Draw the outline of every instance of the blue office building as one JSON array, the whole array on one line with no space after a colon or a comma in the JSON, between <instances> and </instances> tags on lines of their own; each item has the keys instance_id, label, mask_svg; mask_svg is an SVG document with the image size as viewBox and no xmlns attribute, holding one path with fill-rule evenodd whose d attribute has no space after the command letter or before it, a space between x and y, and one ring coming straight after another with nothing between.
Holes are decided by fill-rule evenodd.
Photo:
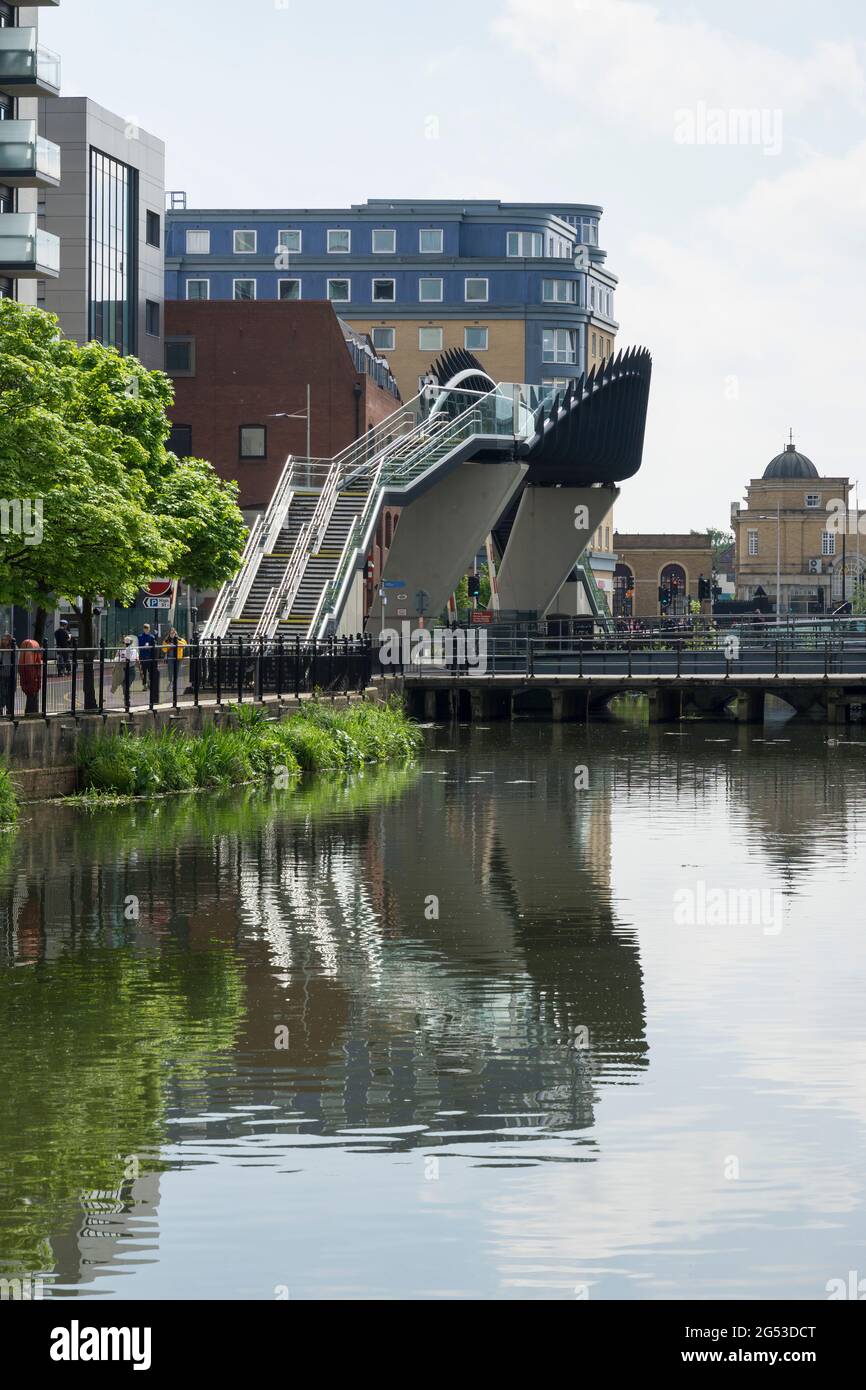
<instances>
[{"instance_id":1,"label":"blue office building","mask_svg":"<svg viewBox=\"0 0 866 1390\"><path fill-rule=\"evenodd\" d=\"M405 399L415 394L419 378L442 351L455 347L472 351L495 380L564 383L597 366L615 350L615 276L605 268L606 255L599 245L600 206L577 204L504 203L484 200L375 200L341 209L241 210L187 208L185 195L174 194L166 221L166 299L331 300L338 314L358 332L369 334L377 351L387 358Z\"/></svg>"}]
</instances>

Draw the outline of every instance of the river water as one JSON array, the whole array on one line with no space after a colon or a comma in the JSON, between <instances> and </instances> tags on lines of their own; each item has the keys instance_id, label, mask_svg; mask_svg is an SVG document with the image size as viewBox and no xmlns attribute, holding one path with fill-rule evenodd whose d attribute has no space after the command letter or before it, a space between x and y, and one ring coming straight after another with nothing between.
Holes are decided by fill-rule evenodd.
<instances>
[{"instance_id":1,"label":"river water","mask_svg":"<svg viewBox=\"0 0 866 1390\"><path fill-rule=\"evenodd\" d=\"M371 771L350 783L321 781L298 793L177 799L103 811L28 806L18 831L0 840L0 1277L24 1279L46 1297L569 1299L826 1298L828 1281L866 1275L866 1076L864 860L866 740L858 729L831 740L824 728L693 723L670 731L629 724L583 727L534 724L432 730L417 766Z\"/></svg>"}]
</instances>

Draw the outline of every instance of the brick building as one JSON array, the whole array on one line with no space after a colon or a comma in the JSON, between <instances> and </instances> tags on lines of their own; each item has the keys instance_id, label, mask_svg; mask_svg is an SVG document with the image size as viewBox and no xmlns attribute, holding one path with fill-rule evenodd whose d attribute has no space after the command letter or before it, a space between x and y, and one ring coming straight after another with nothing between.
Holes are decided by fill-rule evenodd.
<instances>
[{"instance_id":1,"label":"brick building","mask_svg":"<svg viewBox=\"0 0 866 1390\"><path fill-rule=\"evenodd\" d=\"M689 599L697 599L699 595L699 578L711 580L713 569L713 554L710 540L706 534L633 534L615 533L613 548L618 557L614 582L614 614L619 617L654 618L661 615L680 616L687 613ZM670 594L670 603L663 608L660 599L660 588Z\"/></svg>"},{"instance_id":2,"label":"brick building","mask_svg":"<svg viewBox=\"0 0 866 1390\"><path fill-rule=\"evenodd\" d=\"M266 508L289 454L307 456L307 387L310 391L310 450L312 458L329 459L399 407L400 397L387 363L375 354L367 340L347 327L327 302L167 301L166 306L166 369L175 384L172 446L179 455L202 457L210 461L221 476L239 482L240 504L247 514Z\"/></svg>"}]
</instances>

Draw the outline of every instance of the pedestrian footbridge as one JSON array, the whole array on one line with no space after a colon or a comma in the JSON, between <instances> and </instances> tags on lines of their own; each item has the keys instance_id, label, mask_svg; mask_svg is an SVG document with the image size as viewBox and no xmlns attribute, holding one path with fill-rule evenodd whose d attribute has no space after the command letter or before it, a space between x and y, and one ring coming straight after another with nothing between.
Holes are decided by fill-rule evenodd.
<instances>
[{"instance_id":1,"label":"pedestrian footbridge","mask_svg":"<svg viewBox=\"0 0 866 1390\"><path fill-rule=\"evenodd\" d=\"M374 635L391 622L439 614L489 536L496 546L498 602L502 609L545 613L579 561L590 539L618 496L617 485L640 469L651 374L651 357L645 349L625 351L566 388L493 382L476 359L465 353L448 353L430 369L436 382L331 461L289 457L268 508L252 527L238 574L222 588L204 630L204 638L242 638L265 643L287 635L309 641L366 630ZM379 589L368 614L365 603L366 563L384 507L401 509ZM587 566L581 569L591 613L596 610L598 597Z\"/></svg>"}]
</instances>

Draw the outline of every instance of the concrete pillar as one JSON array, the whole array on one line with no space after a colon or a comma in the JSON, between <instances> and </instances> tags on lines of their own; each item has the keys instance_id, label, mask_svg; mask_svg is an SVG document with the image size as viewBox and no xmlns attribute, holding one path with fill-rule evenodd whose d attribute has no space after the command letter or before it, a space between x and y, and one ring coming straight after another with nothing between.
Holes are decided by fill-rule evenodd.
<instances>
[{"instance_id":1,"label":"concrete pillar","mask_svg":"<svg viewBox=\"0 0 866 1390\"><path fill-rule=\"evenodd\" d=\"M588 711L588 696L585 690L554 687L551 691L552 718L555 723L568 722L587 719Z\"/></svg>"},{"instance_id":2,"label":"concrete pillar","mask_svg":"<svg viewBox=\"0 0 866 1390\"><path fill-rule=\"evenodd\" d=\"M746 723L750 724L763 723L765 691L761 689L750 688L749 690L737 690L734 706L736 719L740 723Z\"/></svg>"},{"instance_id":3,"label":"concrete pillar","mask_svg":"<svg viewBox=\"0 0 866 1390\"><path fill-rule=\"evenodd\" d=\"M593 535L620 494L615 488L527 487L523 493L497 576L497 589L502 610L534 611L542 616L553 602Z\"/></svg>"},{"instance_id":4,"label":"concrete pillar","mask_svg":"<svg viewBox=\"0 0 866 1390\"><path fill-rule=\"evenodd\" d=\"M671 689L664 687L653 687L648 690L649 710L649 720L650 724L677 722L681 716L681 692L677 689Z\"/></svg>"},{"instance_id":5,"label":"concrete pillar","mask_svg":"<svg viewBox=\"0 0 866 1390\"><path fill-rule=\"evenodd\" d=\"M423 711L425 720L435 721L437 718L438 694L437 690L423 690Z\"/></svg>"},{"instance_id":6,"label":"concrete pillar","mask_svg":"<svg viewBox=\"0 0 866 1390\"><path fill-rule=\"evenodd\" d=\"M847 702L844 691L838 690L829 690L826 697L827 719L830 724L846 725L850 720L850 708Z\"/></svg>"}]
</instances>

